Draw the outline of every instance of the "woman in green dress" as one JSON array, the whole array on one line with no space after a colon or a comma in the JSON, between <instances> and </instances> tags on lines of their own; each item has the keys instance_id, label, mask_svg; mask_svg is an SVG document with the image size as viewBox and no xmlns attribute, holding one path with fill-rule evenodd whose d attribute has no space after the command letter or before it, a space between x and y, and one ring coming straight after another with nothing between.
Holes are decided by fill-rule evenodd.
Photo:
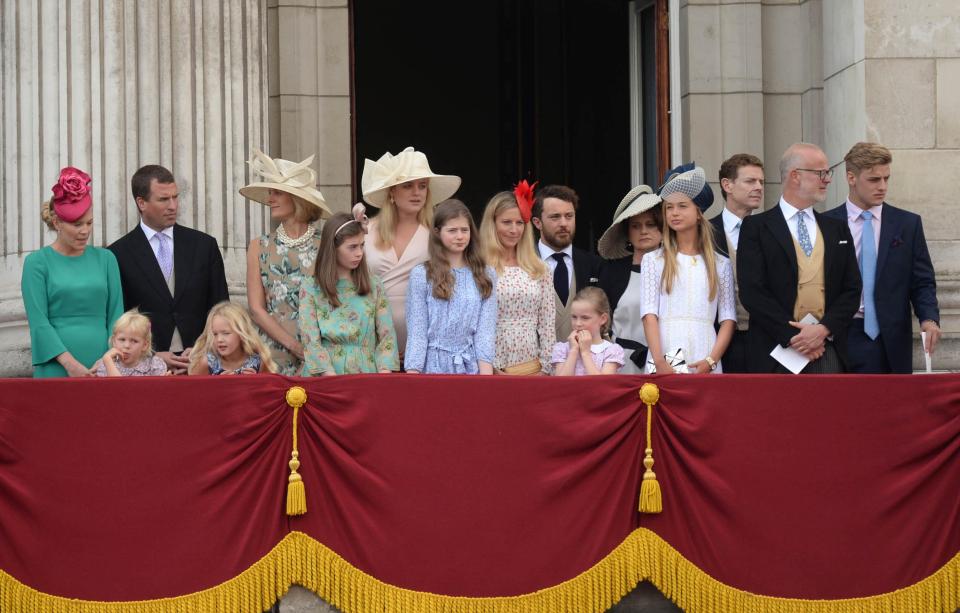
<instances>
[{"instance_id":1,"label":"woman in green dress","mask_svg":"<svg viewBox=\"0 0 960 613\"><path fill-rule=\"evenodd\" d=\"M123 313L123 299L118 266L114 255L108 250L87 245L93 225L90 177L79 169L68 167L61 170L58 182L52 188L54 198L42 205L41 216L48 227L57 232L57 238L52 244L30 254L25 258L21 288L30 331L34 378L89 376L91 367L108 348L108 341L114 322Z\"/></svg>"},{"instance_id":2,"label":"woman in green dress","mask_svg":"<svg viewBox=\"0 0 960 613\"><path fill-rule=\"evenodd\" d=\"M298 163L277 158L273 159L256 149L249 163L253 172L260 175L261 180L239 189L242 196L270 207L271 221L278 222L276 229L250 241L247 253L247 296L249 310L276 363L278 373L289 376L300 375L303 358L303 347L298 331L299 298L301 281L313 276L320 240L316 224L331 215L321 193L315 189L316 175L311 166L314 155Z\"/></svg>"}]
</instances>

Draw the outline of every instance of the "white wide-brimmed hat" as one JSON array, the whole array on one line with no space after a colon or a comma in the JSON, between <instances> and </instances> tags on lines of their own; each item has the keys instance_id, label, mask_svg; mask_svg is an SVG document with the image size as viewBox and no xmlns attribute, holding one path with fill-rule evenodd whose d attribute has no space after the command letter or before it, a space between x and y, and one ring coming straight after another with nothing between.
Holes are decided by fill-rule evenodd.
<instances>
[{"instance_id":1,"label":"white wide-brimmed hat","mask_svg":"<svg viewBox=\"0 0 960 613\"><path fill-rule=\"evenodd\" d=\"M313 155L298 163L278 158L272 159L257 148L252 151L252 159L248 161L252 171L260 176L263 180L240 188L239 193L249 199L266 205L270 189L282 191L298 197L321 210L321 218L329 218L332 213L326 204L321 192L316 189L316 173L311 167L314 157Z\"/></svg>"},{"instance_id":2,"label":"white wide-brimmed hat","mask_svg":"<svg viewBox=\"0 0 960 613\"><path fill-rule=\"evenodd\" d=\"M429 179L429 195L426 205L430 207L453 196L462 183L460 177L452 175L439 175L432 172L425 155L411 147L407 147L395 156L388 152L376 161L365 159L361 182L363 198L368 203L376 207L381 208L386 205L391 187L407 182L420 179Z\"/></svg>"},{"instance_id":3,"label":"white wide-brimmed hat","mask_svg":"<svg viewBox=\"0 0 960 613\"><path fill-rule=\"evenodd\" d=\"M653 208L661 203L661 198L653 192L652 188L646 185L638 185L630 190L621 201L614 214L613 222L600 238L598 245L598 252L604 259L617 259L632 254L627 248L627 237L624 232L622 222Z\"/></svg>"}]
</instances>

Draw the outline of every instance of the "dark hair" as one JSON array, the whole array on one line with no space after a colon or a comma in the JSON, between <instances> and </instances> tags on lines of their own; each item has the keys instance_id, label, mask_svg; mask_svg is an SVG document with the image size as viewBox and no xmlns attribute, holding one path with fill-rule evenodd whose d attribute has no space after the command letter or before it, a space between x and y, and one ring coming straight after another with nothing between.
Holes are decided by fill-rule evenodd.
<instances>
[{"instance_id":1,"label":"dark hair","mask_svg":"<svg viewBox=\"0 0 960 613\"><path fill-rule=\"evenodd\" d=\"M131 188L134 199L141 198L147 200L150 196L151 185L154 179L159 183L168 184L176 182L174 176L169 170L162 166L156 165L146 165L137 170L134 174L131 180Z\"/></svg>"},{"instance_id":2,"label":"dark hair","mask_svg":"<svg viewBox=\"0 0 960 613\"><path fill-rule=\"evenodd\" d=\"M726 160L720 165L719 175L721 194L725 201L727 195L722 186L722 180L727 179L731 181L735 181L738 175L739 169L746 166L756 166L763 170L763 163L758 157L747 153L737 153Z\"/></svg>"},{"instance_id":3,"label":"dark hair","mask_svg":"<svg viewBox=\"0 0 960 613\"><path fill-rule=\"evenodd\" d=\"M355 220L353 216L345 213L338 213L330 218L324 225L321 236L314 277L317 285L323 291L334 310L340 306L337 289L338 276L337 265L337 248L344 243L346 239L360 235L364 232L360 223ZM358 295L366 295L370 292L371 286L366 260L364 255L358 267L351 271L351 278L354 283Z\"/></svg>"},{"instance_id":4,"label":"dark hair","mask_svg":"<svg viewBox=\"0 0 960 613\"><path fill-rule=\"evenodd\" d=\"M542 217L543 203L546 198L556 198L566 202L572 203L575 210L578 208L579 201L579 197L573 189L567 186L561 185L547 185L536 190L531 216L539 219Z\"/></svg>"},{"instance_id":5,"label":"dark hair","mask_svg":"<svg viewBox=\"0 0 960 613\"><path fill-rule=\"evenodd\" d=\"M467 220L470 230L470 240L463 254L463 258L470 268L479 293L483 299L489 298L493 290L493 283L486 271L485 263L481 255L479 246L480 238L470 211L462 201L455 199L448 199L438 204L434 210L433 227L428 245L429 259L425 264L426 277L433 287L433 296L439 299L448 300L452 297L455 280L440 237L440 231L448 221L462 217Z\"/></svg>"},{"instance_id":6,"label":"dark hair","mask_svg":"<svg viewBox=\"0 0 960 613\"><path fill-rule=\"evenodd\" d=\"M662 204L657 204L656 206L623 220L620 224L624 237L628 237L629 227L630 222L634 217L638 217L649 213L653 219L657 226L657 229L662 232L663 226ZM630 244L627 249L632 252L633 248Z\"/></svg>"}]
</instances>

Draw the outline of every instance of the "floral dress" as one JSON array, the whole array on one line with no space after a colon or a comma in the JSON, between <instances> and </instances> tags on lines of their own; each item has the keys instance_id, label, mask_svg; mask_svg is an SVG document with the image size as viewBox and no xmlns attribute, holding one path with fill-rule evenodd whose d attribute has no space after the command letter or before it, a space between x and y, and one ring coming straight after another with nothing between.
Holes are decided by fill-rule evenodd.
<instances>
[{"instance_id":1,"label":"floral dress","mask_svg":"<svg viewBox=\"0 0 960 613\"><path fill-rule=\"evenodd\" d=\"M351 279L338 279L337 290L340 307L333 308L323 290L317 285L312 277L305 279L300 291L300 333L303 340L305 356L302 375L306 376L319 375L332 370L337 374L375 373L381 370L399 371L400 367L396 337L385 289L379 278L371 275L371 291L365 295L359 295Z\"/></svg>"},{"instance_id":2,"label":"floral dress","mask_svg":"<svg viewBox=\"0 0 960 613\"><path fill-rule=\"evenodd\" d=\"M268 235L262 235L259 240L261 249L259 261L260 275L265 295L267 312L290 334L300 340L298 322L300 287L304 278L313 277L320 242L319 233L302 245L291 248L280 242L275 231ZM301 361L280 344L266 334L260 333L264 341L271 351L271 355L277 366L277 373L288 376L300 375Z\"/></svg>"},{"instance_id":3,"label":"floral dress","mask_svg":"<svg viewBox=\"0 0 960 613\"><path fill-rule=\"evenodd\" d=\"M549 374L552 370L551 351L555 341L555 319L556 299L551 277L545 273L538 279L532 278L528 272L518 266L508 266L498 275L496 287L498 310L494 367L500 369L539 359L542 371Z\"/></svg>"}]
</instances>

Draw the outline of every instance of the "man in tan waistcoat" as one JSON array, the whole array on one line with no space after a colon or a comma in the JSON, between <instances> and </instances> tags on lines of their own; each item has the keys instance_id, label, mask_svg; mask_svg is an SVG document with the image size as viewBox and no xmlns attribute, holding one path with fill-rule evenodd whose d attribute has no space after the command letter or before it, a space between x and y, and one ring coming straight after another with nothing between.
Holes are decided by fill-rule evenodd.
<instances>
[{"instance_id":1,"label":"man in tan waistcoat","mask_svg":"<svg viewBox=\"0 0 960 613\"><path fill-rule=\"evenodd\" d=\"M790 372L769 354L778 345L796 350L810 360L802 373L837 373L847 371L846 328L859 306L861 283L853 240L847 224L814 211L813 206L824 202L832 174L826 155L817 145L797 143L787 149L780 162L782 196L777 207L760 214L746 217L741 225L737 258L737 274L740 300L749 313L749 323L747 359L750 372ZM814 316L818 323L800 323L808 315Z\"/></svg>"}]
</instances>

